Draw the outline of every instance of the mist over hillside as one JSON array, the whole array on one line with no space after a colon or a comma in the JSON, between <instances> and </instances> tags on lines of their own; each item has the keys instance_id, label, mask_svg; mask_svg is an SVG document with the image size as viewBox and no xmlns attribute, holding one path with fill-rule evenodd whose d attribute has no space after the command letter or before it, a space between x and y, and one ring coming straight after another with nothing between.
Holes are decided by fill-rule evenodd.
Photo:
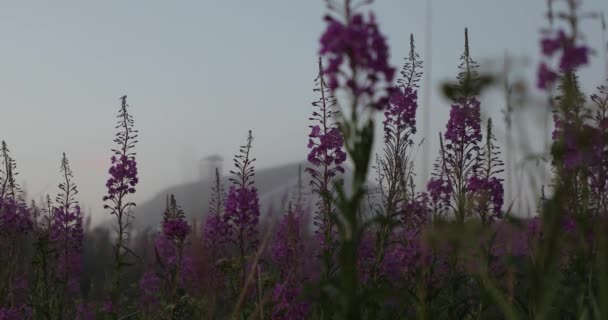
<instances>
[{"instance_id":1,"label":"mist over hillside","mask_svg":"<svg viewBox=\"0 0 608 320\"><path fill-rule=\"evenodd\" d=\"M138 205L135 210L135 217L134 226L139 229L158 226L162 219L163 210L166 206L167 196L173 194L189 219L195 219L200 222L204 217L208 209L211 188L215 182L213 178L207 178L203 180L167 187L151 199ZM310 176L304 171L308 163L303 161L290 163L278 166L260 169L256 170L254 181L259 193L262 219L268 215L270 209L277 211L283 210L282 206L286 197L292 197L298 184L299 170L301 169L302 186L309 202L312 198L310 187ZM220 177L226 192L229 187L229 176L226 172Z\"/></svg>"}]
</instances>

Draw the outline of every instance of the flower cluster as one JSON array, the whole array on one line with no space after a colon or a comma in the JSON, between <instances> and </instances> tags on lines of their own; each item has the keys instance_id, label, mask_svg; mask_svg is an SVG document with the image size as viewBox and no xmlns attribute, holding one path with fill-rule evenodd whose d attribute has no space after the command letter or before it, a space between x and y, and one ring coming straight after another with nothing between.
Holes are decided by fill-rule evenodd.
<instances>
[{"instance_id":1,"label":"flower cluster","mask_svg":"<svg viewBox=\"0 0 608 320\"><path fill-rule=\"evenodd\" d=\"M428 193L431 197L432 202L436 204L448 203L451 195L453 191L451 183L448 179L443 178L439 177L437 178L433 178L428 181L427 186Z\"/></svg>"},{"instance_id":2,"label":"flower cluster","mask_svg":"<svg viewBox=\"0 0 608 320\"><path fill-rule=\"evenodd\" d=\"M158 234L154 240L154 247L158 262L163 267L165 272L164 274L160 274L165 282L166 289L168 294L172 285L170 275L175 273L177 279L173 279L178 287L184 288L192 284L195 279L195 274L193 268L193 262L186 247L178 248L174 241L168 238L163 234ZM175 272L179 269L179 273Z\"/></svg>"},{"instance_id":3,"label":"flower cluster","mask_svg":"<svg viewBox=\"0 0 608 320\"><path fill-rule=\"evenodd\" d=\"M21 305L21 306L9 308L0 308L0 320L16 320L31 319L32 315L32 309L25 305Z\"/></svg>"},{"instance_id":4,"label":"flower cluster","mask_svg":"<svg viewBox=\"0 0 608 320\"><path fill-rule=\"evenodd\" d=\"M387 251L385 257L380 266L381 273L390 279L388 280L395 281L401 280L401 278L408 275L412 275L416 268L420 266L420 261L422 254L420 243L420 233L416 230L410 229L408 230L404 230L399 234L396 235L396 239L387 247Z\"/></svg>"},{"instance_id":5,"label":"flower cluster","mask_svg":"<svg viewBox=\"0 0 608 320\"><path fill-rule=\"evenodd\" d=\"M273 242L271 245L271 257L274 264L277 265L281 273L288 273L292 272L293 264L297 264L298 253L301 253L300 247L302 247L300 231L300 221L299 217L293 214L290 209L288 214L284 215L280 222Z\"/></svg>"},{"instance_id":6,"label":"flower cluster","mask_svg":"<svg viewBox=\"0 0 608 320\"><path fill-rule=\"evenodd\" d=\"M504 192L502 182L499 178L495 177L487 178L482 178L478 176L472 176L468 181L467 190L474 196L485 198L489 198L489 201L492 205L492 210L495 216L501 216L501 210L504 203Z\"/></svg>"},{"instance_id":7,"label":"flower cluster","mask_svg":"<svg viewBox=\"0 0 608 320\"><path fill-rule=\"evenodd\" d=\"M117 145L116 149L112 149L114 155L111 158L111 166L109 170L110 177L106 183L107 193L103 198L104 202L110 202L104 205L104 209L109 209L112 215L116 216L116 241L114 247L114 275L111 287L109 301L112 308L110 312L117 317L117 313L121 311L120 298L123 292L121 279L124 268L130 264L126 261L127 255L134 253L127 247L129 234L127 230L133 218L132 209L136 204L127 200L128 195L135 193L135 186L139 183L136 159L133 150L137 142L138 134L134 127L134 119L128 111L127 96L120 97L121 105L117 116L118 120L116 128L119 129L115 136L114 141Z\"/></svg>"},{"instance_id":8,"label":"flower cluster","mask_svg":"<svg viewBox=\"0 0 608 320\"><path fill-rule=\"evenodd\" d=\"M385 133L389 128L389 124L393 126L395 129L400 131L410 128L414 134L416 130L416 113L418 105L417 100L417 90L411 87L406 87L402 88L398 88L391 96L390 101L384 113L386 119L383 121Z\"/></svg>"},{"instance_id":9,"label":"flower cluster","mask_svg":"<svg viewBox=\"0 0 608 320\"><path fill-rule=\"evenodd\" d=\"M23 204L11 198L0 198L0 235L4 235L9 237L26 233L32 229L33 225L31 218L29 209Z\"/></svg>"},{"instance_id":10,"label":"flower cluster","mask_svg":"<svg viewBox=\"0 0 608 320\"><path fill-rule=\"evenodd\" d=\"M308 155L308 161L312 166L305 169L311 176L312 191L319 197L313 223L317 226L315 234L324 251L322 255L329 257L333 257L334 240L336 231L334 224L334 218L335 210L332 202L335 188L333 181L339 173L344 173L343 163L346 159L346 153L342 150L344 143L343 136L334 119L338 115L336 99L328 88L325 82L325 72L320 57L318 63L318 75L315 80L316 86L315 91L320 93L320 98L311 104L317 108L309 119L319 124L310 126L311 132L309 139L308 148L311 149ZM331 258L327 258L324 268L327 273L331 268Z\"/></svg>"},{"instance_id":11,"label":"flower cluster","mask_svg":"<svg viewBox=\"0 0 608 320\"><path fill-rule=\"evenodd\" d=\"M216 264L222 255L223 249L229 239L230 231L230 227L224 215L225 203L225 196L224 187L221 182L219 170L217 167L215 173L215 184L211 189L211 194L208 213L205 218L205 222L201 226L201 232L203 239L203 245L207 252L206 260L208 261L204 268L207 274L206 278L210 280L209 283L210 287L218 289L222 287L223 279L223 274Z\"/></svg>"},{"instance_id":12,"label":"flower cluster","mask_svg":"<svg viewBox=\"0 0 608 320\"><path fill-rule=\"evenodd\" d=\"M118 116L117 128L121 129L116 135L115 141L118 145L119 149L113 149L114 154L111 158L111 165L108 171L110 175L106 183L107 195L103 197L104 202L109 200L116 203L127 194L135 193L135 187L139 181L138 176L137 163L135 158L135 154L131 152L137 141L137 132L134 128L134 122L132 116L128 113L126 99L126 95L121 98L121 107Z\"/></svg>"},{"instance_id":13,"label":"flower cluster","mask_svg":"<svg viewBox=\"0 0 608 320\"><path fill-rule=\"evenodd\" d=\"M457 104L452 105L448 122L446 126L446 130L444 137L449 143L447 148L479 142L482 138L480 120L480 103L475 97L464 100Z\"/></svg>"},{"instance_id":14,"label":"flower cluster","mask_svg":"<svg viewBox=\"0 0 608 320\"><path fill-rule=\"evenodd\" d=\"M259 201L256 188L254 187L239 187L232 185L229 189L226 199L225 206L225 216L226 221L230 226L230 234L235 235L239 238L247 241L246 246L251 249L255 248L257 241L257 226L259 221L260 211Z\"/></svg>"},{"instance_id":15,"label":"flower cluster","mask_svg":"<svg viewBox=\"0 0 608 320\"><path fill-rule=\"evenodd\" d=\"M403 213L402 220L407 229L410 230L418 231L425 225L429 222L430 213L429 206L429 201L430 201L428 193L420 193L417 197L406 202L403 209ZM440 195L436 195L437 198L441 197ZM445 186L437 186L441 188Z\"/></svg>"},{"instance_id":16,"label":"flower cluster","mask_svg":"<svg viewBox=\"0 0 608 320\"><path fill-rule=\"evenodd\" d=\"M564 139L558 139L553 149L560 155L565 169L571 170L584 167L593 167L601 164L603 153L603 138L599 129L587 124L582 125L578 127L574 124L568 123L558 120L555 131L558 138L561 137Z\"/></svg>"},{"instance_id":17,"label":"flower cluster","mask_svg":"<svg viewBox=\"0 0 608 320\"><path fill-rule=\"evenodd\" d=\"M371 12L367 20L362 14L346 15L343 22L329 15L325 17L327 27L320 40L320 55L327 57L329 63L325 71L329 79L328 85L330 90L334 91L341 87L345 86L352 91L355 96L368 96L372 101L371 106L377 109L382 109L386 106L393 88L389 85L393 80L395 69L389 65L389 49L384 36L380 32L374 16ZM352 68L350 75L341 67L345 64ZM386 85L381 87L382 79Z\"/></svg>"},{"instance_id":18,"label":"flower cluster","mask_svg":"<svg viewBox=\"0 0 608 320\"><path fill-rule=\"evenodd\" d=\"M249 131L245 145L241 146L239 154L235 155L234 161L236 170L230 172L234 175L229 180L232 182L225 200L224 214L223 215L224 221L228 227L227 231L228 241L236 245L238 256L240 276L240 287L244 289L248 265L248 256L251 252L256 250L258 243L258 226L260 214L260 208L257 190L254 185L253 178L255 174L253 164L256 160L251 155L253 136L251 131Z\"/></svg>"},{"instance_id":19,"label":"flower cluster","mask_svg":"<svg viewBox=\"0 0 608 320\"><path fill-rule=\"evenodd\" d=\"M190 232L191 228L188 222L180 218L175 219L168 219L164 221L162 226L164 235L168 238L173 240L180 241L184 241L187 236Z\"/></svg>"},{"instance_id":20,"label":"flower cluster","mask_svg":"<svg viewBox=\"0 0 608 320\"><path fill-rule=\"evenodd\" d=\"M363 234L357 248L357 270L360 283L368 283L373 275L375 265L377 257L376 246L375 248L376 238L376 234L368 231Z\"/></svg>"},{"instance_id":21,"label":"flower cluster","mask_svg":"<svg viewBox=\"0 0 608 320\"><path fill-rule=\"evenodd\" d=\"M155 272L151 271L146 271L142 276L139 282L139 287L141 291L141 295L139 298L139 302L142 308L147 312L154 312L158 308L160 304L160 300L161 280Z\"/></svg>"},{"instance_id":22,"label":"flower cluster","mask_svg":"<svg viewBox=\"0 0 608 320\"><path fill-rule=\"evenodd\" d=\"M306 319L310 311L310 303L307 302L301 299L302 291L300 287L294 286L292 283L287 282L283 283L277 283L273 289L272 300L274 306L272 314L272 319L281 320L301 320Z\"/></svg>"},{"instance_id":23,"label":"flower cluster","mask_svg":"<svg viewBox=\"0 0 608 320\"><path fill-rule=\"evenodd\" d=\"M294 212L290 204L287 215L286 213L282 218L280 222L273 241L271 245L271 260L277 268L279 272L279 280L274 289L272 298L273 302L273 319L304 319L308 312L309 306L307 302L302 300L300 287L305 279L302 272L304 262L303 255L305 255L301 229L302 212Z\"/></svg>"},{"instance_id":24,"label":"flower cluster","mask_svg":"<svg viewBox=\"0 0 608 320\"><path fill-rule=\"evenodd\" d=\"M216 248L220 245L224 243L229 237L229 226L226 222L224 217L218 213L213 213L208 215L207 215L203 229L203 233L205 241L205 244L208 249Z\"/></svg>"},{"instance_id":25,"label":"flower cluster","mask_svg":"<svg viewBox=\"0 0 608 320\"><path fill-rule=\"evenodd\" d=\"M325 165L329 166L334 165L336 166L330 172L331 175L335 175L335 171L343 173L344 169L341 165L346 159L346 153L342 149L344 143L341 133L338 128L331 128L322 132L321 127L317 125L312 127L312 131L309 135L309 142L307 147L311 149L308 155L308 161L315 166Z\"/></svg>"},{"instance_id":26,"label":"flower cluster","mask_svg":"<svg viewBox=\"0 0 608 320\"><path fill-rule=\"evenodd\" d=\"M79 276L82 272L82 250L84 234L83 227L83 219L80 207L77 205L72 208L56 208L53 215L53 219L51 225L50 239L54 244L58 251L58 270L60 278L67 277L69 291L73 293L79 291L78 284Z\"/></svg>"},{"instance_id":27,"label":"flower cluster","mask_svg":"<svg viewBox=\"0 0 608 320\"><path fill-rule=\"evenodd\" d=\"M135 159L131 159L124 155L119 156L121 157L111 156L111 166L109 170L110 178L106 181L106 186L108 189L108 195L104 197L104 201L112 198L119 194L135 193L135 186L138 182L137 173L137 164Z\"/></svg>"},{"instance_id":28,"label":"flower cluster","mask_svg":"<svg viewBox=\"0 0 608 320\"><path fill-rule=\"evenodd\" d=\"M552 58L561 53L559 60L559 72L566 73L574 71L580 67L588 64L589 58L590 50L587 46L577 44L576 36L568 35L561 29L554 33L549 32L545 32L543 37L540 42L542 54L545 58ZM537 86L541 89L546 89L557 80L558 72L546 64L546 62L541 62L538 69L537 76Z\"/></svg>"}]
</instances>

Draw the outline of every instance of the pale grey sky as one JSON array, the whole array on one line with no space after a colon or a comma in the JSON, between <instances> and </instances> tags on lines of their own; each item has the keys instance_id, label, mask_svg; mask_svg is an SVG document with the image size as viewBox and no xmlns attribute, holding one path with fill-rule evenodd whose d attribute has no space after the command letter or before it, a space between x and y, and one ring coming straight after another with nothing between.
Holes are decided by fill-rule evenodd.
<instances>
[{"instance_id":1,"label":"pale grey sky","mask_svg":"<svg viewBox=\"0 0 608 320\"><path fill-rule=\"evenodd\" d=\"M31 197L56 192L61 153L66 152L72 163L81 194L79 198L85 207L93 210L95 220L103 219L102 198L114 132L114 119L121 95L126 93L140 133L138 151L141 180L136 199L142 201L161 191L163 186L197 178L199 158L216 152L228 160L243 142L249 128L255 133L254 152L260 168L305 159L310 102L316 98L312 91L319 37L323 27L324 2L317 0L289 0L155 1L151 0L61 1L0 1L0 100L1 119L0 138L7 141L18 163L21 183L25 183ZM472 54L480 63L486 58L501 58L507 49L512 55L531 57L531 76L538 53L538 29L544 25L545 0L434 0L432 32L432 141L443 127L450 104L438 95L437 85L442 80L454 78L463 44L463 29L469 26ZM398 68L407 52L409 33L415 33L420 55L425 58L425 0L377 0L373 7L391 46L392 61ZM600 83L603 65L597 54L592 67L583 72L585 86L590 88ZM583 28L592 47L601 50L599 21L586 21ZM490 97L481 104L488 114L496 115L503 105L501 100ZM608 1L587 0L585 8L608 12Z\"/></svg>"}]
</instances>

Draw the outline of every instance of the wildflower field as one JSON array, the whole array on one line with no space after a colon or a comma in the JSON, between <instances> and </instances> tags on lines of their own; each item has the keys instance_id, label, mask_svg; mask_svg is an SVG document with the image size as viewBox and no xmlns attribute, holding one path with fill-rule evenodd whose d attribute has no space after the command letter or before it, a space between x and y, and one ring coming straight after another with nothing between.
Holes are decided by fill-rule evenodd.
<instances>
[{"instance_id":1,"label":"wildflower field","mask_svg":"<svg viewBox=\"0 0 608 320\"><path fill-rule=\"evenodd\" d=\"M317 55L309 59L318 76L310 83L318 100L293 102L310 109L307 165L301 169L299 186L284 198L271 217L263 215L256 182L256 132L241 127L243 143L238 146L226 181L217 169L212 189L199 192L211 194L206 212L185 213L177 196L167 193L166 207L157 208L163 222L154 229L140 230L133 225L138 218L132 198L140 184L138 170L138 135L136 115L147 111L129 104L125 94L118 101L113 148L109 150L104 212L112 218L111 229L88 228L78 200L78 177L65 153L60 158L57 190L42 202L28 199L17 182L18 166L9 142L1 142L0 160L0 320L35 319L274 319L278 320L439 319L608 319L608 86L600 83L594 93L582 91L577 71L591 65L591 59L605 43L587 43L581 21L600 18L605 32L605 20L598 12L581 12L581 0L549 0L546 28L539 31L535 87L547 97L552 142L544 159L551 168L550 185L529 187L540 195L532 212L516 212L520 207L505 197L505 157L490 118L484 118L482 92L497 84L497 77L482 72L474 57L475 41L463 27L462 53L454 81L444 84L442 93L452 101L443 131L422 138L417 130L418 118L426 109L418 102L425 65L417 51L415 35L409 36L410 51L400 67L389 64L390 47L373 13L373 0L327 0ZM415 161L420 145L431 139L439 140L430 180L420 185ZM377 155L373 146L381 146Z\"/></svg>"}]
</instances>

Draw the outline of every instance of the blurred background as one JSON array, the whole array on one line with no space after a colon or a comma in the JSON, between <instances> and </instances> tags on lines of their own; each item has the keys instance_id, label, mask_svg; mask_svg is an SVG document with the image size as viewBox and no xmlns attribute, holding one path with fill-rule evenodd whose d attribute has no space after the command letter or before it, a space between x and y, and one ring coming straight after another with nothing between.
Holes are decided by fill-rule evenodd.
<instances>
[{"instance_id":1,"label":"blurred background","mask_svg":"<svg viewBox=\"0 0 608 320\"><path fill-rule=\"evenodd\" d=\"M110 219L101 202L105 189L119 97L126 93L141 139L136 148L141 182L135 196L138 224L155 225L160 219L167 192L173 192L191 216L202 216L206 207L210 175L217 166L226 175L239 146L244 143L248 130L253 129L258 188L268 211L269 203L298 181L298 166L306 160L311 102L318 98L313 91L319 38L325 9L322 1L261 0L257 1L109 1L98 2L68 1L2 1L0 5L0 104L3 116L0 126L0 139L6 140L18 165L19 179L30 200L56 194L62 151L70 158L79 189L78 200L96 225ZM392 64L399 69L409 49L409 33L415 34L417 51L425 63L419 96L417 143L426 138L416 157L418 180L426 181L438 148L438 132L443 131L451 102L441 95L441 84L455 79L464 40L464 28L469 27L471 54L481 66L481 72L500 75L495 86L481 98L483 118L493 117L502 150L508 149L507 165L514 169L512 177L506 177L506 204L521 205L520 214L532 214L542 185L548 183L541 168L548 130L546 95L535 89L534 75L539 54L539 30L545 26L546 2L538 0L378 0L374 6L381 28L389 38ZM607 77L605 35L599 18L583 21L585 40L595 50L593 68L582 68L583 90L588 94ZM607 0L588 0L583 9L608 12ZM510 121L513 134L508 141L506 118ZM505 79L512 92L508 100L504 88Z\"/></svg>"}]
</instances>

